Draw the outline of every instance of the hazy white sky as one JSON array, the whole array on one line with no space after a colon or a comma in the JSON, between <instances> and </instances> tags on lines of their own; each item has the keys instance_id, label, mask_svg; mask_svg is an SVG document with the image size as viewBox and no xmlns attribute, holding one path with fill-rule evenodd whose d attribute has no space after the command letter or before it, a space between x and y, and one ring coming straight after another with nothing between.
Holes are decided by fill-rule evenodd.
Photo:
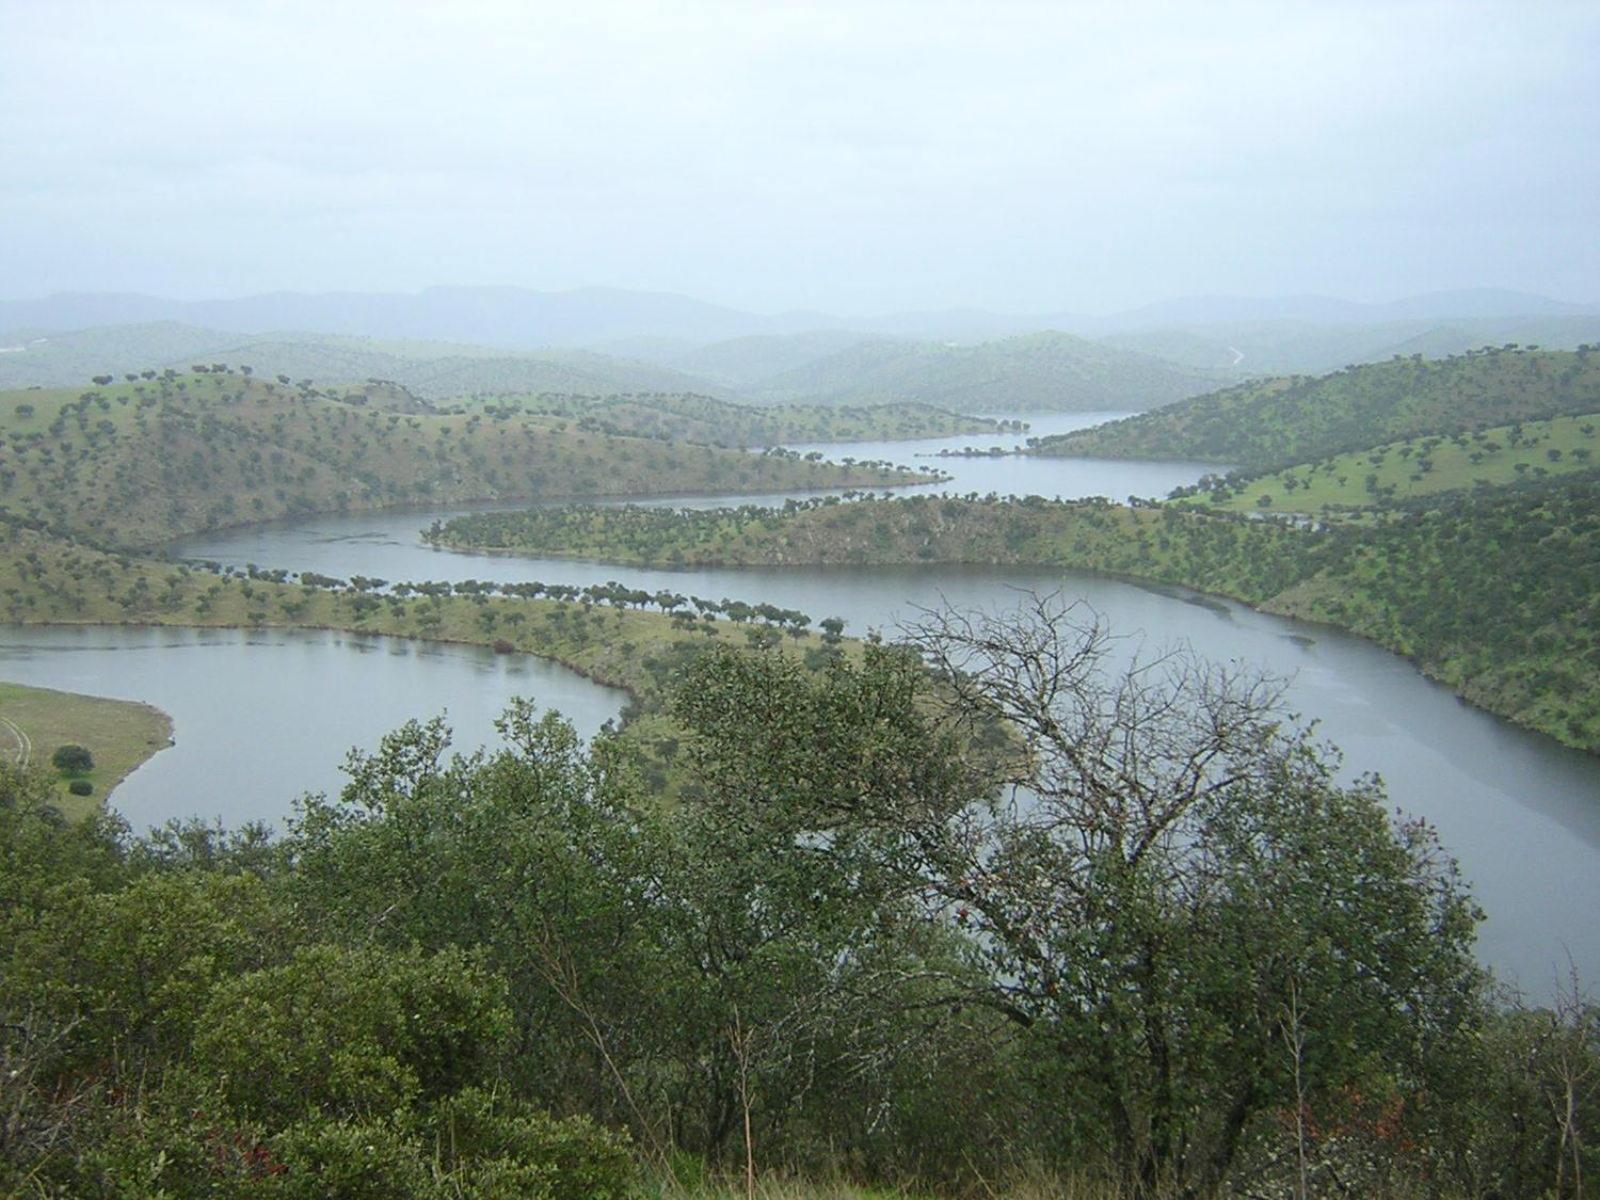
<instances>
[{"instance_id":1,"label":"hazy white sky","mask_svg":"<svg viewBox=\"0 0 1600 1200\"><path fill-rule=\"evenodd\" d=\"M1581 300L1600 299L1600 3L1217 2L1088 4L864 0L751 3L499 2L0 0L0 294L14 299L60 290L138 290L194 298L281 289L410 290L436 283L503 283L550 289L596 284L681 291L737 306L855 311L970 305L1002 309L1100 311L1180 294L1323 292L1370 300L1441 288L1506 285Z\"/></svg>"}]
</instances>

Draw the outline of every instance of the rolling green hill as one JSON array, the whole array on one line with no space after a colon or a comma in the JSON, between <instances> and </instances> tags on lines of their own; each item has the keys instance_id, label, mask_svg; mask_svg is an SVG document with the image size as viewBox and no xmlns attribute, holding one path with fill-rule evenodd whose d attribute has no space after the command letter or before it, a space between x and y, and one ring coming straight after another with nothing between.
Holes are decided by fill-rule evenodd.
<instances>
[{"instance_id":1,"label":"rolling green hill","mask_svg":"<svg viewBox=\"0 0 1600 1200\"><path fill-rule=\"evenodd\" d=\"M1184 458L1237 464L1250 471L1273 470L1407 438L1450 435L1521 421L1600 411L1600 351L1570 352L1493 350L1436 361L1412 358L1350 368L1321 378L1289 377L1247 383L1101 427L1041 440L1036 451L1045 455L1159 459Z\"/></svg>"},{"instance_id":2,"label":"rolling green hill","mask_svg":"<svg viewBox=\"0 0 1600 1200\"><path fill-rule=\"evenodd\" d=\"M1001 422L989 418L965 416L927 405L905 402L861 407L812 405L744 406L700 395L645 394L596 397L563 395L507 396L465 402L462 411L515 411L574 419L579 429L729 447L767 446L795 442L894 440L1002 432Z\"/></svg>"},{"instance_id":3,"label":"rolling green hill","mask_svg":"<svg viewBox=\"0 0 1600 1200\"><path fill-rule=\"evenodd\" d=\"M211 371L96 386L91 389L0 393L0 509L100 544L142 548L203 529L291 515L415 504L565 495L639 495L693 490L738 492L890 484L912 478L906 473L860 465L853 467L581 430L562 419L510 415L412 415L348 403L285 383Z\"/></svg>"},{"instance_id":4,"label":"rolling green hill","mask_svg":"<svg viewBox=\"0 0 1600 1200\"><path fill-rule=\"evenodd\" d=\"M1082 411L1155 408L1215 387L1218 376L1062 333L1046 332L968 345L879 339L857 343L843 350L747 385L750 396L770 402L789 401L846 404L911 400L967 412Z\"/></svg>"},{"instance_id":5,"label":"rolling green hill","mask_svg":"<svg viewBox=\"0 0 1600 1200\"><path fill-rule=\"evenodd\" d=\"M1433 436L1395 442L1251 478L1231 478L1208 490L1196 489L1194 495L1215 510L1289 512L1330 517L1455 490L1499 486L1593 469L1600 444L1600 413L1507 425L1447 437Z\"/></svg>"}]
</instances>

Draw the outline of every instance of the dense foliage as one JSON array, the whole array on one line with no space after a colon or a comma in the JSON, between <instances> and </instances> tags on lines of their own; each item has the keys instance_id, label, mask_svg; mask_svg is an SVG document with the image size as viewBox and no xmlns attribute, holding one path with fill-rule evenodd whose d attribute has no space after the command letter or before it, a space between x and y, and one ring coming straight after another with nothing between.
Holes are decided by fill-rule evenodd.
<instances>
[{"instance_id":1,"label":"dense foliage","mask_svg":"<svg viewBox=\"0 0 1600 1200\"><path fill-rule=\"evenodd\" d=\"M1036 451L1048 455L1163 459L1196 459L1233 464L1253 471L1274 470L1409 437L1448 436L1503 424L1600 411L1600 352L1553 352L1505 348L1432 361L1419 356L1346 369L1327 376L1274 378L1240 385L1108 425L1040 440Z\"/></svg>"},{"instance_id":2,"label":"dense foliage","mask_svg":"<svg viewBox=\"0 0 1600 1200\"><path fill-rule=\"evenodd\" d=\"M603 738L587 751L563 722L517 706L504 718L505 750L452 759L439 725L409 725L351 762L343 795L309 799L285 840L182 829L136 844L107 822L60 823L28 779L0 770L0 1189L41 1196L599 1197L623 1195L640 1160L654 1173L741 1162L960 1187L1023 1169L1099 1179L1129 1195L1278 1194L1307 1178L1323 1193L1525 1194L1555 1178L1583 1125L1510 1117L1520 1103L1561 1095L1562 1070L1594 1061L1589 1010L1499 1015L1471 963L1472 907L1425 828L1390 823L1374 785L1338 786L1326 755L1273 711L1270 687L1186 662L1108 675L1103 634L1044 606L1001 624L930 624L913 653L883 646L815 672L776 652L712 651L685 671L670 708L682 736L681 787L668 803L643 782L626 742ZM972 740L1003 714L1022 731L973 756ZM1572 1092L1585 1123L1592 1095Z\"/></svg>"}]
</instances>

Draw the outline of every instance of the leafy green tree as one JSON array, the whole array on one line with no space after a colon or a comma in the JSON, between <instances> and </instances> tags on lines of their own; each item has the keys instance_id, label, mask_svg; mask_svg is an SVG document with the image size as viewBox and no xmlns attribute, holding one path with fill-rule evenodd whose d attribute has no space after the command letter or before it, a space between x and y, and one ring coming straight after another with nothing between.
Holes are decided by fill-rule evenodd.
<instances>
[{"instance_id":1,"label":"leafy green tree","mask_svg":"<svg viewBox=\"0 0 1600 1200\"><path fill-rule=\"evenodd\" d=\"M461 952L373 951L319 944L297 951L289 962L227 979L216 988L198 1025L193 1054L200 1069L221 1082L227 1102L241 1115L277 1125L312 1116L358 1119L387 1116L442 1098L490 1076L510 1022L500 981Z\"/></svg>"},{"instance_id":2,"label":"leafy green tree","mask_svg":"<svg viewBox=\"0 0 1600 1200\"><path fill-rule=\"evenodd\" d=\"M1377 1071L1420 1107L1472 1028L1478 979L1470 951L1476 912L1427 828L1388 822L1376 783L1340 786L1328 754L1285 722L1270 682L1208 666L1181 652L1114 671L1108 635L1094 618L1037 598L1013 616L932 615L912 637L948 690L949 720L1001 720L1018 739L1003 801L911 829L928 895L974 936L991 982L982 1001L1004 1015L1058 1065L1060 1129L1077 1151L1106 1146L1118 1172L1134 1188L1216 1189L1269 1112L1324 1104Z\"/></svg>"},{"instance_id":3,"label":"leafy green tree","mask_svg":"<svg viewBox=\"0 0 1600 1200\"><path fill-rule=\"evenodd\" d=\"M60 771L73 773L84 772L93 769L93 758L91 752L83 746L74 744L67 744L59 747L52 754L51 763Z\"/></svg>"}]
</instances>

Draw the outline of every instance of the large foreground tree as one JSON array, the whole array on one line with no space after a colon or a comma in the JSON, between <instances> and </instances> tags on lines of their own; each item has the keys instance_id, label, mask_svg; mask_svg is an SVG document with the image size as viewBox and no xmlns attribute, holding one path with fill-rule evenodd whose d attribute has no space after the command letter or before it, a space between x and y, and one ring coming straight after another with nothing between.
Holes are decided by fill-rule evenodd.
<instances>
[{"instance_id":1,"label":"large foreground tree","mask_svg":"<svg viewBox=\"0 0 1600 1200\"><path fill-rule=\"evenodd\" d=\"M1477 912L1427 826L1389 819L1377 780L1339 781L1337 757L1286 717L1278 685L1248 671L1209 664L1182 648L1147 659L1116 641L1088 610L1033 596L1014 612L995 616L935 612L907 632L938 678L942 719L966 730L998 723L1014 737L994 798L911 828L927 902L968 930L988 968L982 1002L1025 1029L1055 1073L1062 1148L1109 1146L1121 1175L1140 1189L1203 1193L1220 1185L1264 1114L1288 1114L1301 1170L1306 1168L1308 1123L1375 1089L1424 1108L1476 1012L1479 979L1470 952Z\"/></svg>"}]
</instances>

